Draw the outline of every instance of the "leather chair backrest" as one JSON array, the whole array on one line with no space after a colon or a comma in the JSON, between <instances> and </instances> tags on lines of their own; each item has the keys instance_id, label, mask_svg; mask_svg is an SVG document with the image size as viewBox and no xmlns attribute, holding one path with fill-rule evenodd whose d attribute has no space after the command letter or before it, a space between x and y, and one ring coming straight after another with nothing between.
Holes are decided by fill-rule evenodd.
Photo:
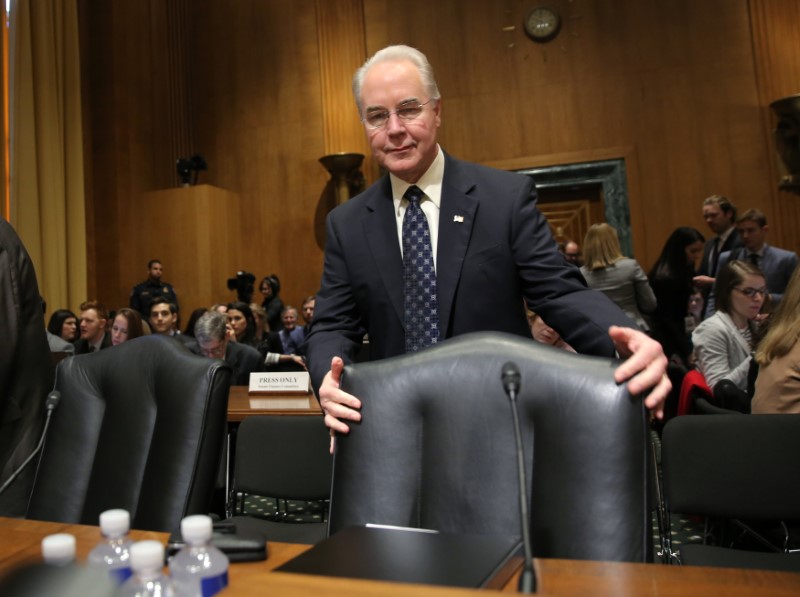
<instances>
[{"instance_id":1,"label":"leather chair backrest","mask_svg":"<svg viewBox=\"0 0 800 597\"><path fill-rule=\"evenodd\" d=\"M132 528L165 531L176 531L183 515L207 513L225 436L231 369L225 362L193 355L185 347L165 336L151 334L95 353L71 357L61 362L57 370L56 388L61 394L61 401L53 416L27 513L28 518L72 523L97 524L100 512L110 508L122 508L130 511Z\"/></svg>"},{"instance_id":2,"label":"leather chair backrest","mask_svg":"<svg viewBox=\"0 0 800 597\"><path fill-rule=\"evenodd\" d=\"M337 437L329 526L330 533L351 525L374 523L435 529L441 532L479 534L520 534L517 464L510 403L501 384L501 369L508 360L516 363L521 371L521 391L518 397L530 502L533 554L542 557L628 561L646 561L649 526L647 467L648 425L643 403L613 381L613 360L575 355L514 336L489 331L452 338L424 351L375 362L347 366L341 387L362 400L362 423L351 425L350 434Z\"/></svg>"},{"instance_id":3,"label":"leather chair backrest","mask_svg":"<svg viewBox=\"0 0 800 597\"><path fill-rule=\"evenodd\" d=\"M666 505L669 511L697 515L754 520L800 520L800 416L792 414L747 415L735 416L713 414L679 417L669 422L664 429L662 443L662 465Z\"/></svg>"}]
</instances>

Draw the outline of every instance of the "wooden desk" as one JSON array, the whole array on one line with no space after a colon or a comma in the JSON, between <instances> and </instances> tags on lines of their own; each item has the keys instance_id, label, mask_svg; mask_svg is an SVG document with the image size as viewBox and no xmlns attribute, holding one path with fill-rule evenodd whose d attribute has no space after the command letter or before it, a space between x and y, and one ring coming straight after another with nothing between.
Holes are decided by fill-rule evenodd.
<instances>
[{"instance_id":1,"label":"wooden desk","mask_svg":"<svg viewBox=\"0 0 800 597\"><path fill-rule=\"evenodd\" d=\"M248 386L231 386L229 395L228 408L228 423L240 422L249 416L260 415L321 415L322 411L313 393L307 395L289 394L261 395L249 396Z\"/></svg>"},{"instance_id":2,"label":"wooden desk","mask_svg":"<svg viewBox=\"0 0 800 597\"><path fill-rule=\"evenodd\" d=\"M657 564L638 564L536 559L539 595L616 597L625 595L659 597L698 596L709 597L767 595L795 597L800 593L800 574L754 570L664 566ZM355 596L467 597L476 595L474 590L459 589L271 572L277 567L306 550L309 546L269 542L269 559L263 562L232 564L229 572L230 584L223 596L277 595L282 597ZM67 532L76 536L78 560L82 562L99 538L98 527L20 520L0 517L0 575L15 566L40 562L40 541L46 534ZM163 533L136 531L130 533L134 539L155 539L166 543L168 535ZM504 587L504 592L515 592L516 577ZM494 591L483 591L489 594L498 594Z\"/></svg>"}]
</instances>

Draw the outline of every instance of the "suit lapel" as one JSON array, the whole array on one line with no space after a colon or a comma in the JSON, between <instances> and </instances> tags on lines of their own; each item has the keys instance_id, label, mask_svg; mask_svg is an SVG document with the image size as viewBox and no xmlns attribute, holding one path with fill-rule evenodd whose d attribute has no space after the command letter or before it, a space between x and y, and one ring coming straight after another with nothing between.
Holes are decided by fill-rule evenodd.
<instances>
[{"instance_id":1,"label":"suit lapel","mask_svg":"<svg viewBox=\"0 0 800 597\"><path fill-rule=\"evenodd\" d=\"M475 185L468 171L460 163L445 155L446 161L442 188L437 255L437 286L439 319L443 338L448 337L455 292L461 275L461 270L472 232L479 201L469 194Z\"/></svg>"},{"instance_id":2,"label":"suit lapel","mask_svg":"<svg viewBox=\"0 0 800 597\"><path fill-rule=\"evenodd\" d=\"M366 203L366 213L362 222L365 238L376 264L381 280L401 322L404 320L403 290L403 277L402 258L399 246L394 209L391 192L391 184L387 175L383 177L376 189Z\"/></svg>"}]
</instances>

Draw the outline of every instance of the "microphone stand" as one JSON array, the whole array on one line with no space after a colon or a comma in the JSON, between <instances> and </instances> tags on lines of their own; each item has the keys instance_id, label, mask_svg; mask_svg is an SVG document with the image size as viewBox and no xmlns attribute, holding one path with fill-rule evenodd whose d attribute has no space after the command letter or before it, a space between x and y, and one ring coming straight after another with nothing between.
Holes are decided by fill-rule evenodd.
<instances>
[{"instance_id":1,"label":"microphone stand","mask_svg":"<svg viewBox=\"0 0 800 597\"><path fill-rule=\"evenodd\" d=\"M58 405L61 396L59 391L53 391L48 395L46 403L46 419L44 427L38 443L34 450L22 464L21 466L14 471L0 488L0 496L13 482L25 469L33 459L41 450L45 440L53 412Z\"/></svg>"},{"instance_id":2,"label":"microphone stand","mask_svg":"<svg viewBox=\"0 0 800 597\"><path fill-rule=\"evenodd\" d=\"M520 517L521 517L524 555L524 563L518 586L519 592L526 594L534 593L536 589L536 578L532 562L533 561L526 489L526 479L524 463L524 454L517 405L517 395L520 385L521 377L517 366L510 362L503 366L502 377L504 388L510 400L516 445L519 487Z\"/></svg>"}]
</instances>

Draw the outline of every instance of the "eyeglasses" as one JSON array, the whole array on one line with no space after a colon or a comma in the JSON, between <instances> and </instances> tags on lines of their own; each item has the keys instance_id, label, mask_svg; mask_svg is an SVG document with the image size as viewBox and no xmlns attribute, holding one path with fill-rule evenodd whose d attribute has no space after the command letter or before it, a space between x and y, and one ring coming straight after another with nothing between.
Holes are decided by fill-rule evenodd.
<instances>
[{"instance_id":1,"label":"eyeglasses","mask_svg":"<svg viewBox=\"0 0 800 597\"><path fill-rule=\"evenodd\" d=\"M392 114L396 114L403 121L408 122L416 120L422 113L425 106L435 99L431 98L422 104L416 100L412 100L402 103L400 107L393 111L382 109L377 109L370 111L362 118L362 122L368 127L372 129L376 129L383 128L388 122Z\"/></svg>"},{"instance_id":2,"label":"eyeglasses","mask_svg":"<svg viewBox=\"0 0 800 597\"><path fill-rule=\"evenodd\" d=\"M733 288L740 292L744 295L749 298L754 298L757 294L762 297L766 297L768 293L767 287L755 288L750 287L740 288Z\"/></svg>"}]
</instances>

